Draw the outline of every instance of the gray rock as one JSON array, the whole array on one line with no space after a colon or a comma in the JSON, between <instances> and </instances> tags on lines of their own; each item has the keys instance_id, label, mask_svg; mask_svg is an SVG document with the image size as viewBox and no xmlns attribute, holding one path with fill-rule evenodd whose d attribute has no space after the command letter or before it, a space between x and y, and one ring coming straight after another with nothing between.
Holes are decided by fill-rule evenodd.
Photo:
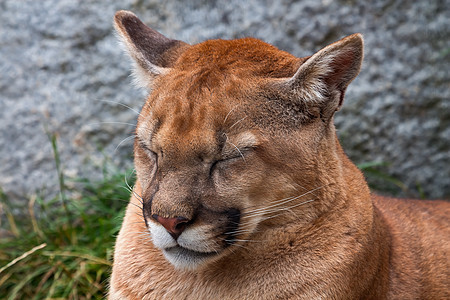
<instances>
[{"instance_id":1,"label":"gray rock","mask_svg":"<svg viewBox=\"0 0 450 300\"><path fill-rule=\"evenodd\" d=\"M418 196L421 188L427 197L450 197L450 123L449 95L450 13L446 1L365 1L345 0L266 1L262 0L196 1L118 1L22 0L3 0L0 5L0 186L12 199L22 199L46 186L45 193L49 195L57 191L57 176L51 145L45 132L57 135L60 154L65 174L71 176L100 177L102 164L109 156L115 165L131 169L132 137L136 114L145 100L145 92L133 89L129 75L130 63L118 45L112 29L112 19L115 11L121 9L133 10L145 22L168 36L194 43L213 38L227 39L248 36L260 38L298 56L306 56L350 33L359 32L365 35L366 55L362 72L349 88L343 110L335 116L339 136L349 156L357 163L377 161L389 164L380 171L402 183L409 189L402 194ZM393 186L383 179L371 181L387 191Z\"/></svg>"}]
</instances>

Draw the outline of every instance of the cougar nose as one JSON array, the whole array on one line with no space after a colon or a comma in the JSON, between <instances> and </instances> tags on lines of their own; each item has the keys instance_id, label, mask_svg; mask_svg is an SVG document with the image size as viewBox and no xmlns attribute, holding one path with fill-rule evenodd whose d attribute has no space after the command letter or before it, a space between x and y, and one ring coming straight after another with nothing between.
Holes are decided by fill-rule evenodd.
<instances>
[{"instance_id":1,"label":"cougar nose","mask_svg":"<svg viewBox=\"0 0 450 300\"><path fill-rule=\"evenodd\" d=\"M155 214L151 216L164 227L171 235L175 240L178 238L185 229L189 220L183 217L167 218L161 217Z\"/></svg>"}]
</instances>

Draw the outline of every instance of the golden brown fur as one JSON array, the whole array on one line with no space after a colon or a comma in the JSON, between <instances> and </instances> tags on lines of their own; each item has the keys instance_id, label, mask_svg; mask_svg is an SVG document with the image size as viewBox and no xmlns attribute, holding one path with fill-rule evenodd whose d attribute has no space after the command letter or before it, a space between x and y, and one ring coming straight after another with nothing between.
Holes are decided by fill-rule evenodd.
<instances>
[{"instance_id":1,"label":"golden brown fur","mask_svg":"<svg viewBox=\"0 0 450 300\"><path fill-rule=\"evenodd\" d=\"M116 245L109 299L442 299L449 298L449 203L444 201L402 200L372 196L362 174L343 152L335 134L332 115L341 107L346 87L359 72L362 59L362 38L358 34L347 37L307 58L298 58L256 39L210 40L193 46L169 39L142 24L133 13L121 11L115 15L116 28L131 56L136 62L135 74L139 85L149 87L152 91L140 114L136 130L135 157L137 180Z\"/></svg>"}]
</instances>

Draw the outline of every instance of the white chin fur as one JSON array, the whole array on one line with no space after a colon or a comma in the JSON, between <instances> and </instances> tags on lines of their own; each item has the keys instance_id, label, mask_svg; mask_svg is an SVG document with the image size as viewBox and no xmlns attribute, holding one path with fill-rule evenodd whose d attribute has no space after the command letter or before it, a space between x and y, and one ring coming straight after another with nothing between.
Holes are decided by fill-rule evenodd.
<instances>
[{"instance_id":1,"label":"white chin fur","mask_svg":"<svg viewBox=\"0 0 450 300\"><path fill-rule=\"evenodd\" d=\"M187 230L179 237L178 244L165 229L164 227L153 222L148 222L149 228L152 238L153 245L161 250L166 258L175 268L180 269L194 270L207 261L218 254L217 250L210 251L208 245L202 242L200 238L198 230Z\"/></svg>"},{"instance_id":2,"label":"white chin fur","mask_svg":"<svg viewBox=\"0 0 450 300\"><path fill-rule=\"evenodd\" d=\"M163 250L163 253L165 257L175 268L179 269L190 270L194 270L198 268L198 267L202 265L211 258L217 256L217 253L207 253L197 252L177 246L176 247L170 248Z\"/></svg>"},{"instance_id":3,"label":"white chin fur","mask_svg":"<svg viewBox=\"0 0 450 300\"><path fill-rule=\"evenodd\" d=\"M166 231L164 227L160 225L153 222L148 222L149 228L154 246L160 249L164 249L177 246L176 242L170 234Z\"/></svg>"}]
</instances>

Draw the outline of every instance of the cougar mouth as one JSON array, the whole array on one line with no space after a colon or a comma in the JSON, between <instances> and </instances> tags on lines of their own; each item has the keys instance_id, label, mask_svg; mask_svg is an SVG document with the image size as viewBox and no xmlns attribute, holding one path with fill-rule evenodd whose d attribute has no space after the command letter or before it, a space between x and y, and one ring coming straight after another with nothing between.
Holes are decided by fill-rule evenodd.
<instances>
[{"instance_id":1,"label":"cougar mouth","mask_svg":"<svg viewBox=\"0 0 450 300\"><path fill-rule=\"evenodd\" d=\"M188 249L178 245L176 246L167 248L162 250L164 255L168 261L172 263L176 267L187 269L193 269L195 268L206 260L215 256L219 255L219 252L200 252Z\"/></svg>"},{"instance_id":2,"label":"cougar mouth","mask_svg":"<svg viewBox=\"0 0 450 300\"><path fill-rule=\"evenodd\" d=\"M185 256L197 258L204 258L216 255L219 253L217 252L201 252L193 250L188 249L178 245L173 247L172 247L162 250L164 251L168 254L176 256Z\"/></svg>"}]
</instances>

